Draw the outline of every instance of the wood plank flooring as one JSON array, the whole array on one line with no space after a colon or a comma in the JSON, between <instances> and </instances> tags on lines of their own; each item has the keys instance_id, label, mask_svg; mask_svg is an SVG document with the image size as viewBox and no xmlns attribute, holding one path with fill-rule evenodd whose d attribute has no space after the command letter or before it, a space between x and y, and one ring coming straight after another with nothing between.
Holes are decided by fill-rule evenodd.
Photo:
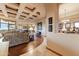
<instances>
[{"instance_id":1,"label":"wood plank flooring","mask_svg":"<svg viewBox=\"0 0 79 59\"><path fill-rule=\"evenodd\" d=\"M47 51L48 55L52 55L55 56L53 55L58 56L63 56L63 55L47 47L47 49L48 53Z\"/></svg>"},{"instance_id":2,"label":"wood plank flooring","mask_svg":"<svg viewBox=\"0 0 79 59\"><path fill-rule=\"evenodd\" d=\"M48 56L59 56L59 55L53 52L48 49L46 49L47 54L45 55Z\"/></svg>"},{"instance_id":3,"label":"wood plank flooring","mask_svg":"<svg viewBox=\"0 0 79 59\"><path fill-rule=\"evenodd\" d=\"M41 44L43 40L43 38L39 37L41 38L38 38L35 40L28 43L25 43L12 47L9 48L9 56L18 56L25 53L34 48L35 48Z\"/></svg>"},{"instance_id":4,"label":"wood plank flooring","mask_svg":"<svg viewBox=\"0 0 79 59\"><path fill-rule=\"evenodd\" d=\"M9 56L18 56L28 52L30 50L35 48L40 45L43 41L43 39L44 38L40 37L35 40L28 43L25 43L12 47L9 48ZM50 49L46 48L46 55L43 56L61 56L61 54L56 53L58 52L53 51ZM26 56L27 56L27 55L26 54Z\"/></svg>"}]
</instances>

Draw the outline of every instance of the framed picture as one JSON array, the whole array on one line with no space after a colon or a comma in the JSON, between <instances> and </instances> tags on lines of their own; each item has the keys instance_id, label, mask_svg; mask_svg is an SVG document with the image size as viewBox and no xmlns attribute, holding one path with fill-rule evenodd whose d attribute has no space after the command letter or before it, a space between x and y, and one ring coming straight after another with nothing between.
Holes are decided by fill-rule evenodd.
<instances>
[{"instance_id":1,"label":"framed picture","mask_svg":"<svg viewBox=\"0 0 79 59\"><path fill-rule=\"evenodd\" d=\"M37 23L37 30L42 30L42 22L38 22L40 23Z\"/></svg>"},{"instance_id":2,"label":"framed picture","mask_svg":"<svg viewBox=\"0 0 79 59\"><path fill-rule=\"evenodd\" d=\"M38 22L37 25L37 36L41 36L42 34L42 22Z\"/></svg>"},{"instance_id":3,"label":"framed picture","mask_svg":"<svg viewBox=\"0 0 79 59\"><path fill-rule=\"evenodd\" d=\"M59 23L58 28L61 29L63 28L63 23Z\"/></svg>"}]
</instances>

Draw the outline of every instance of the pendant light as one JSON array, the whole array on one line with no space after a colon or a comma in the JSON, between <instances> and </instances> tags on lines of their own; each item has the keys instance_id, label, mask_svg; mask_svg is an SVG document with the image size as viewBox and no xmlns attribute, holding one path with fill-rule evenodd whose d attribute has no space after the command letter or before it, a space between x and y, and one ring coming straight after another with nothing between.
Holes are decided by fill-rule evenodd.
<instances>
[{"instance_id":1,"label":"pendant light","mask_svg":"<svg viewBox=\"0 0 79 59\"><path fill-rule=\"evenodd\" d=\"M70 21L67 17L67 13L66 15L67 12L65 8L64 11L64 20L61 22L66 23Z\"/></svg>"}]
</instances>

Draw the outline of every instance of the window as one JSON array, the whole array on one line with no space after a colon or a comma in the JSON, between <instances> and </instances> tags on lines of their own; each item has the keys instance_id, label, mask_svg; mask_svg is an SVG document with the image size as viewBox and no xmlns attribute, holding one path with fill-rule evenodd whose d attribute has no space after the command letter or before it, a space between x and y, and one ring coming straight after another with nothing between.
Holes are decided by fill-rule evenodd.
<instances>
[{"instance_id":1,"label":"window","mask_svg":"<svg viewBox=\"0 0 79 59\"><path fill-rule=\"evenodd\" d=\"M1 19L0 22L0 30L10 30L15 29L15 22L9 21L8 21Z\"/></svg>"},{"instance_id":2,"label":"window","mask_svg":"<svg viewBox=\"0 0 79 59\"><path fill-rule=\"evenodd\" d=\"M51 23L52 25L52 17L50 17L48 21L50 25Z\"/></svg>"},{"instance_id":3,"label":"window","mask_svg":"<svg viewBox=\"0 0 79 59\"><path fill-rule=\"evenodd\" d=\"M9 24L9 29L15 29L15 25L13 24Z\"/></svg>"},{"instance_id":4,"label":"window","mask_svg":"<svg viewBox=\"0 0 79 59\"><path fill-rule=\"evenodd\" d=\"M8 30L8 21L1 20L0 25L0 30Z\"/></svg>"},{"instance_id":5,"label":"window","mask_svg":"<svg viewBox=\"0 0 79 59\"><path fill-rule=\"evenodd\" d=\"M37 25L37 31L38 35L41 35L42 33L43 28L42 27L42 22L38 22Z\"/></svg>"},{"instance_id":6,"label":"window","mask_svg":"<svg viewBox=\"0 0 79 59\"><path fill-rule=\"evenodd\" d=\"M49 17L48 22L48 31L51 32L52 32L53 25L52 22L53 24L52 17Z\"/></svg>"},{"instance_id":7,"label":"window","mask_svg":"<svg viewBox=\"0 0 79 59\"><path fill-rule=\"evenodd\" d=\"M52 25L49 25L49 32L52 32Z\"/></svg>"},{"instance_id":8,"label":"window","mask_svg":"<svg viewBox=\"0 0 79 59\"><path fill-rule=\"evenodd\" d=\"M9 30L15 29L15 22L13 22L9 21Z\"/></svg>"},{"instance_id":9,"label":"window","mask_svg":"<svg viewBox=\"0 0 79 59\"><path fill-rule=\"evenodd\" d=\"M76 22L75 25L76 28L79 28L79 22Z\"/></svg>"}]
</instances>

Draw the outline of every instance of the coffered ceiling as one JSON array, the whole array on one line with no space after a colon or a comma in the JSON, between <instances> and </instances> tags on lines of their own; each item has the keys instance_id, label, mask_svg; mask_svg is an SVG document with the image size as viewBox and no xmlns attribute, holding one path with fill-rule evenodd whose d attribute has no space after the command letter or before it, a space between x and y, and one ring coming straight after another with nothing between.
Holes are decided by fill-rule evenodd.
<instances>
[{"instance_id":1,"label":"coffered ceiling","mask_svg":"<svg viewBox=\"0 0 79 59\"><path fill-rule=\"evenodd\" d=\"M23 21L28 20L37 20L45 17L45 9L44 4L37 4L33 3L35 4L31 3L3 3L5 4L1 3L0 4L0 18L6 19L14 21L19 20L25 20Z\"/></svg>"}]
</instances>

